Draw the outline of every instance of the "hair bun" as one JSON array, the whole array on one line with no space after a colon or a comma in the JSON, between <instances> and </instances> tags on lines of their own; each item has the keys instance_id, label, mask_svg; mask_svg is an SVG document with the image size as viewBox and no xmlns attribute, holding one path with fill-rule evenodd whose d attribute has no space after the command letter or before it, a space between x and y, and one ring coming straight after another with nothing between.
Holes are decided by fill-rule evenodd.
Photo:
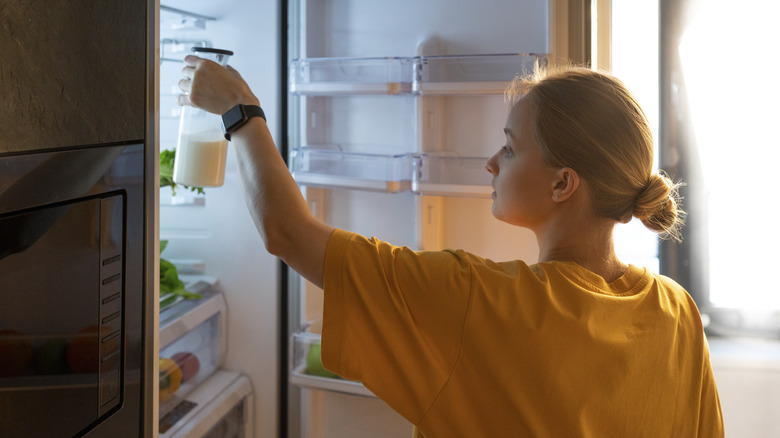
<instances>
[{"instance_id":1,"label":"hair bun","mask_svg":"<svg viewBox=\"0 0 780 438\"><path fill-rule=\"evenodd\" d=\"M634 203L633 216L641 220L646 227L652 230L663 234L676 240L681 240L680 232L683 222L683 216L678 189L681 184L675 184L663 171L651 175L645 186L638 194Z\"/></svg>"}]
</instances>

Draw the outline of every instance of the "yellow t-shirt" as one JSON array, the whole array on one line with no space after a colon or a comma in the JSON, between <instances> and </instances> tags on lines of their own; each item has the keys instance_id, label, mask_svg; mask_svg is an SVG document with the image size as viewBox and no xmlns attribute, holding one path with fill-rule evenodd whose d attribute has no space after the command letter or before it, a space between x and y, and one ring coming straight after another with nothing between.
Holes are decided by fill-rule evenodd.
<instances>
[{"instance_id":1,"label":"yellow t-shirt","mask_svg":"<svg viewBox=\"0 0 780 438\"><path fill-rule=\"evenodd\" d=\"M417 252L337 229L328 243L325 266L325 299L322 353L324 366L346 378L358 380L418 428L425 437L722 437L724 433L719 401L699 314L690 296L674 281L633 266L620 278L610 283L574 263L553 262L528 265L519 261L496 263L462 251Z\"/></svg>"}]
</instances>

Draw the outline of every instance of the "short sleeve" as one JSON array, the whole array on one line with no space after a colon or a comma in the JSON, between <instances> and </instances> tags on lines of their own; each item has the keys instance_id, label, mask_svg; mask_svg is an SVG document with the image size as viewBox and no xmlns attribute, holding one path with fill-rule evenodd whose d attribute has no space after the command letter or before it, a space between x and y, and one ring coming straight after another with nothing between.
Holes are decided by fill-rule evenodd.
<instances>
[{"instance_id":1,"label":"short sleeve","mask_svg":"<svg viewBox=\"0 0 780 438\"><path fill-rule=\"evenodd\" d=\"M703 363L702 372L701 392L699 412L699 427L698 436L717 438L725 436L724 426L722 412L717 388L712 369L709 353L709 348L705 343L705 359Z\"/></svg>"},{"instance_id":2,"label":"short sleeve","mask_svg":"<svg viewBox=\"0 0 780 438\"><path fill-rule=\"evenodd\" d=\"M465 258L455 251L429 251L417 252L405 247L399 247L338 229L331 237L326 253L324 285L325 295L322 340L323 366L346 378L360 381L412 423L419 422L446 382L458 358L471 289L471 269Z\"/></svg>"}]
</instances>

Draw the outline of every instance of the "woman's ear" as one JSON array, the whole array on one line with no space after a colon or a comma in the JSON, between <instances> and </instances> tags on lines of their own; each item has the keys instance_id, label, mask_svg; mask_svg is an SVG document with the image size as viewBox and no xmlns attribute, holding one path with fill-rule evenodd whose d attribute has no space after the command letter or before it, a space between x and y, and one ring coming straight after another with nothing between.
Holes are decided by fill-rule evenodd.
<instances>
[{"instance_id":1,"label":"woman's ear","mask_svg":"<svg viewBox=\"0 0 780 438\"><path fill-rule=\"evenodd\" d=\"M579 186L580 182L580 178L576 171L567 167L563 167L556 172L555 177L552 195L553 201L560 202L570 198L575 193Z\"/></svg>"}]
</instances>

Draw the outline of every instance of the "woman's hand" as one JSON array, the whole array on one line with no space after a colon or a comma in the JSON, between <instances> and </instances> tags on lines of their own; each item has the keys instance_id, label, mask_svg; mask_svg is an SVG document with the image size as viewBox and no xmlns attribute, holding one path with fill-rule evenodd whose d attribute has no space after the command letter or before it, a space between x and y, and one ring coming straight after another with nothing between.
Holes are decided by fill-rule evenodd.
<instances>
[{"instance_id":1,"label":"woman's hand","mask_svg":"<svg viewBox=\"0 0 780 438\"><path fill-rule=\"evenodd\" d=\"M225 68L215 62L192 55L188 55L184 59L185 66L182 71L184 78L179 81L179 88L185 93L178 96L178 104L183 105L190 105L221 116L237 104L244 104L259 105L259 100L253 93L238 71L229 66Z\"/></svg>"}]
</instances>

